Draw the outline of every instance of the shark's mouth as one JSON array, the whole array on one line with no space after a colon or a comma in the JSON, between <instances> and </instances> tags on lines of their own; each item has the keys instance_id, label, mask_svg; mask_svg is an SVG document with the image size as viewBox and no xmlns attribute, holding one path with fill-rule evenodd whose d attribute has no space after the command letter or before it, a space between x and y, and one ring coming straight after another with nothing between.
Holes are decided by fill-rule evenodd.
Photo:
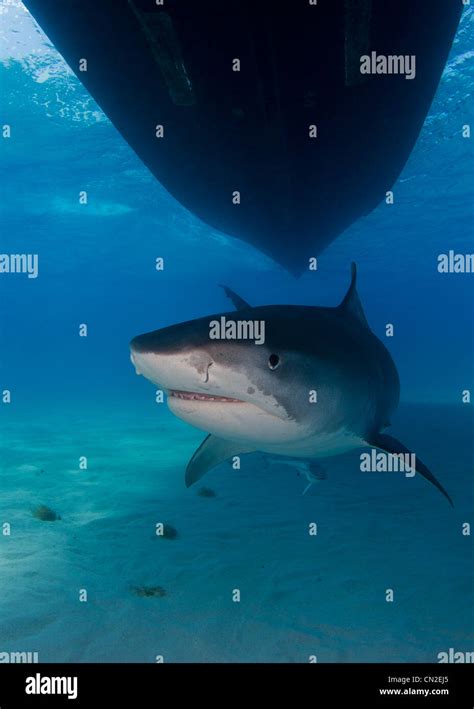
<instances>
[{"instance_id":1,"label":"shark's mouth","mask_svg":"<svg viewBox=\"0 0 474 709\"><path fill-rule=\"evenodd\" d=\"M243 403L242 400L237 399L228 397L209 395L202 393L192 392L177 390L169 390L169 396L172 397L187 400L210 401L218 402L235 403Z\"/></svg>"}]
</instances>

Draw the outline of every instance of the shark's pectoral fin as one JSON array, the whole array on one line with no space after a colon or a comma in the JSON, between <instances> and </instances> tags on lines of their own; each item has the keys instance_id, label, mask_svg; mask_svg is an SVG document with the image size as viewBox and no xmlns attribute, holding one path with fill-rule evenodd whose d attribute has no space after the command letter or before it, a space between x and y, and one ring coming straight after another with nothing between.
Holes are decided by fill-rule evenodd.
<instances>
[{"instance_id":1,"label":"shark's pectoral fin","mask_svg":"<svg viewBox=\"0 0 474 709\"><path fill-rule=\"evenodd\" d=\"M209 470L231 457L236 455L253 451L255 449L247 449L242 443L221 439L210 434L206 438L195 452L189 462L186 469L185 480L186 487L189 487L202 477Z\"/></svg>"},{"instance_id":2,"label":"shark's pectoral fin","mask_svg":"<svg viewBox=\"0 0 474 709\"><path fill-rule=\"evenodd\" d=\"M368 443L389 453L396 454L412 454L412 452L398 440L391 436L379 433L372 437ZM448 493L435 477L424 463L416 456L416 472L433 484L448 500L450 504L454 507L452 500Z\"/></svg>"}]
</instances>

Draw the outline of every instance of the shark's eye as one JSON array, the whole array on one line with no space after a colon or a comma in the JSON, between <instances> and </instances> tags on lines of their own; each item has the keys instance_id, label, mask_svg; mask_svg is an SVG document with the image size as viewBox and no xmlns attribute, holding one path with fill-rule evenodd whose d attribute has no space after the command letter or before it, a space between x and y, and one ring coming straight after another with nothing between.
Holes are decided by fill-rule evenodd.
<instances>
[{"instance_id":1,"label":"shark's eye","mask_svg":"<svg viewBox=\"0 0 474 709\"><path fill-rule=\"evenodd\" d=\"M279 356L275 354L271 354L268 360L268 365L271 370L275 370L279 365L280 364L280 360Z\"/></svg>"}]
</instances>

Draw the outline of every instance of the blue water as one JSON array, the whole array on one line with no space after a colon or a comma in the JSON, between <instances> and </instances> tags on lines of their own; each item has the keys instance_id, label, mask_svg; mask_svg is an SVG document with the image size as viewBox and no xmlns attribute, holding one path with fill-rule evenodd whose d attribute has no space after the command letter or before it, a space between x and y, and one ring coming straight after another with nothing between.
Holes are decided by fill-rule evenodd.
<instances>
[{"instance_id":1,"label":"blue water","mask_svg":"<svg viewBox=\"0 0 474 709\"><path fill-rule=\"evenodd\" d=\"M320 257L318 270L295 279L250 246L216 232L195 218L159 185L91 99L18 1L0 2L0 70L2 122L12 125L12 138L2 140L1 253L39 253L39 278L0 277L0 390L11 389L12 403L0 405L0 523L11 524L11 536L0 535L0 651L38 651L42 661L154 661L158 654L170 661L308 661L309 654L321 661L433 661L447 649L473 650L473 564L471 536L462 535L462 523L472 521L473 422L471 405L462 403L462 391L473 389L473 274L438 274L437 255L449 251L472 253L473 140L462 137L462 127L472 122L472 11L466 7L439 89L415 149L394 188L395 204L380 206L341 235ZM212 471L203 482L216 494L206 498L184 488L184 467L203 434L176 419L154 401L154 387L133 373L127 343L136 334L229 308L218 283L226 283L252 304L282 303L336 305L347 290L351 260L359 265L359 291L370 326L392 352L402 381L402 402L391 430L427 462L455 500L455 510L425 481L360 474L357 453L330 460L326 478L302 498L303 483L291 466L248 455L238 476L227 464ZM31 513L41 503L57 511L62 520L46 523ZM172 524L178 532L176 539L157 539L154 528L157 522ZM166 595L142 596L135 589L160 586ZM308 537L308 524L318 522L318 537ZM158 256L166 259L163 273L153 267ZM88 338L78 337L80 323L88 324ZM88 205L79 205L79 191L88 191ZM385 338L385 324L394 323L394 337ZM232 603L232 590L241 589L241 604ZM394 603L384 600L387 588L394 589ZM79 468L80 456L88 457L87 471ZM79 602L80 589L87 589L87 602Z\"/></svg>"}]
</instances>

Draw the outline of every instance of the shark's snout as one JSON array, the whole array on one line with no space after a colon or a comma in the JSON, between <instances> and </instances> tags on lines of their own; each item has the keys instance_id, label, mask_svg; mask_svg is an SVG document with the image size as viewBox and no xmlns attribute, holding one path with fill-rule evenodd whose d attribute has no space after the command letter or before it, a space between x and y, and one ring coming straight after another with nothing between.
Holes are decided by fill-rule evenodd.
<instances>
[{"instance_id":1,"label":"shark's snout","mask_svg":"<svg viewBox=\"0 0 474 709\"><path fill-rule=\"evenodd\" d=\"M135 369L137 375L145 374L143 365L146 363L147 357L147 352L151 352L150 334L135 336L131 341L129 346L130 348L130 360Z\"/></svg>"},{"instance_id":2,"label":"shark's snout","mask_svg":"<svg viewBox=\"0 0 474 709\"><path fill-rule=\"evenodd\" d=\"M141 362L146 352L146 336L140 335L132 339L129 346L130 348L130 358L131 362L135 369L137 375L141 375L143 373L141 369Z\"/></svg>"},{"instance_id":3,"label":"shark's snout","mask_svg":"<svg viewBox=\"0 0 474 709\"><path fill-rule=\"evenodd\" d=\"M149 353L155 352L156 353L164 353L167 348L166 338L160 337L160 331L156 331L140 335L133 338L130 343L130 349L132 354Z\"/></svg>"},{"instance_id":4,"label":"shark's snout","mask_svg":"<svg viewBox=\"0 0 474 709\"><path fill-rule=\"evenodd\" d=\"M141 347L142 336L137 336L132 339L129 346L132 355L137 352L140 351Z\"/></svg>"},{"instance_id":5,"label":"shark's snout","mask_svg":"<svg viewBox=\"0 0 474 709\"><path fill-rule=\"evenodd\" d=\"M130 359L135 368L137 374L142 375L157 385L168 391L181 390L200 391L209 381L209 372L214 360L204 346L197 346L185 341L179 328L166 328L135 337L130 343Z\"/></svg>"}]
</instances>

